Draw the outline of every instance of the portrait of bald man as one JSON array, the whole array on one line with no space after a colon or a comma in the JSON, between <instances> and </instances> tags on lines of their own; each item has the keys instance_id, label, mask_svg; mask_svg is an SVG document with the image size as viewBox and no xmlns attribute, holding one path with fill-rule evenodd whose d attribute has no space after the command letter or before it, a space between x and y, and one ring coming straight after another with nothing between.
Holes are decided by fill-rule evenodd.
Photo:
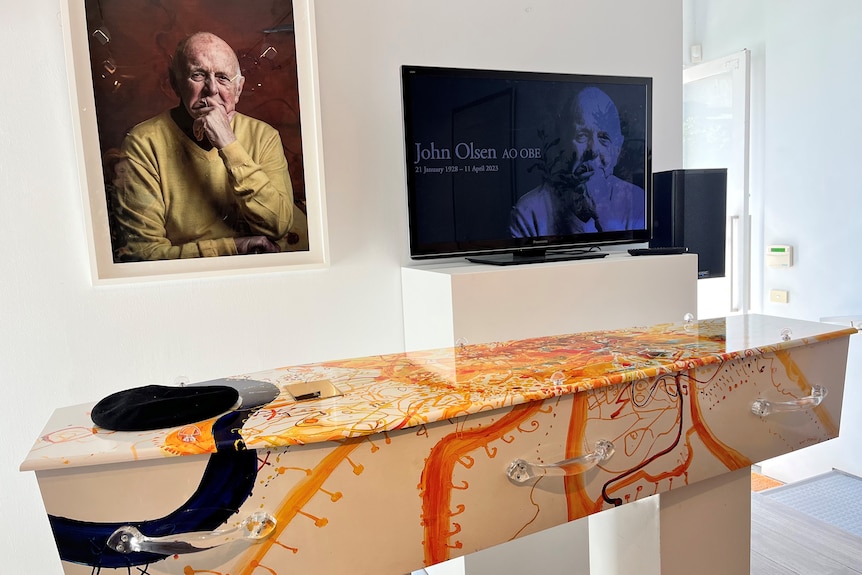
<instances>
[{"instance_id":1,"label":"portrait of bald man","mask_svg":"<svg viewBox=\"0 0 862 575\"><path fill-rule=\"evenodd\" d=\"M179 41L169 68L170 84L178 99L176 106L134 126L124 138L115 178L116 196L113 216L117 226L118 245L115 252L121 261L156 260L278 252L291 250L291 227L294 221L293 189L279 132L269 124L236 111L245 83L236 53L223 39L209 32L198 32Z\"/></svg>"}]
</instances>

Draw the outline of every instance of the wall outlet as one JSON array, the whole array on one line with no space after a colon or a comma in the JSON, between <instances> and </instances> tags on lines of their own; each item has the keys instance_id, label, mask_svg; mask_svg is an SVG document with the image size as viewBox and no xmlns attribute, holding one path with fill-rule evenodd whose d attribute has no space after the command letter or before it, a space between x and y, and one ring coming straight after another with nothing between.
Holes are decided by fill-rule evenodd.
<instances>
[{"instance_id":1,"label":"wall outlet","mask_svg":"<svg viewBox=\"0 0 862 575\"><path fill-rule=\"evenodd\" d=\"M789 299L789 292L786 290L781 290L771 289L770 294L769 301L775 303L788 303Z\"/></svg>"}]
</instances>

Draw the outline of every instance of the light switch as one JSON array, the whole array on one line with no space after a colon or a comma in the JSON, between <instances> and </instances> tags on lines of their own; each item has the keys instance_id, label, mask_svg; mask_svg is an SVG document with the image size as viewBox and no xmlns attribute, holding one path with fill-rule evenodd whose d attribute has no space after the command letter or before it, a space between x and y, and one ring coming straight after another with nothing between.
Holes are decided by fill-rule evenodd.
<instances>
[{"instance_id":1,"label":"light switch","mask_svg":"<svg viewBox=\"0 0 862 575\"><path fill-rule=\"evenodd\" d=\"M770 292L770 302L777 303L788 303L789 299L789 293L787 290L783 290L772 289Z\"/></svg>"}]
</instances>

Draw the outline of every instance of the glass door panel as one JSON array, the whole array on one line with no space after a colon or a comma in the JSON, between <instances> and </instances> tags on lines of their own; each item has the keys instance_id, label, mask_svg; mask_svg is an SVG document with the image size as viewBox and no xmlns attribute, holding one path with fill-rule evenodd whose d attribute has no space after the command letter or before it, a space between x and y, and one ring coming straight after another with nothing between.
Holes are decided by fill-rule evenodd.
<instances>
[{"instance_id":1,"label":"glass door panel","mask_svg":"<svg viewBox=\"0 0 862 575\"><path fill-rule=\"evenodd\" d=\"M731 56L690 67L683 71L683 168L728 168L727 202L726 277L698 280L698 319L746 312L749 308L750 258L750 235L748 209L749 84L749 52L745 50Z\"/></svg>"}]
</instances>

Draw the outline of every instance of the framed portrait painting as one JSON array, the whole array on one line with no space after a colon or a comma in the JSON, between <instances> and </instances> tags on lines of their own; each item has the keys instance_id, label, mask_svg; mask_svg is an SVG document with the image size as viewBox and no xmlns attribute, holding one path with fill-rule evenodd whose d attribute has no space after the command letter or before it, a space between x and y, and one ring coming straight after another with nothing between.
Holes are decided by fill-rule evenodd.
<instances>
[{"instance_id":1,"label":"framed portrait painting","mask_svg":"<svg viewBox=\"0 0 862 575\"><path fill-rule=\"evenodd\" d=\"M65 0L64 27L80 176L84 195L93 282L102 283L236 273L285 271L327 266L326 226L315 57L312 0Z\"/></svg>"}]
</instances>

